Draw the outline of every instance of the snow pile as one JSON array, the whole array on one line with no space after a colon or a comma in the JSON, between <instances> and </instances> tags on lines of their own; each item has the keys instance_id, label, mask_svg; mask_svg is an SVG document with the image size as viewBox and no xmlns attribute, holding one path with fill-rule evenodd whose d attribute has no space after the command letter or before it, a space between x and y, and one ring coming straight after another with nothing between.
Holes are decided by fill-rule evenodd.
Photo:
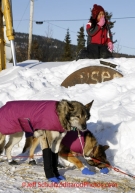
<instances>
[{"instance_id":1,"label":"snow pile","mask_svg":"<svg viewBox=\"0 0 135 193\"><path fill-rule=\"evenodd\" d=\"M135 59L125 58L116 58L105 60L111 62L117 65L117 70L123 74L124 78L116 78L112 80L101 83L88 85L89 84L79 84L72 87L65 88L60 86L64 79L73 72L81 68L100 64L100 60L83 60L61 63L63 62L51 63L43 63L36 61L27 61L20 63L15 67L12 67L9 63L7 69L0 72L0 107L4 105L7 101L16 100L62 100L60 99L76 100L85 104L94 99L94 102L91 111L91 118L88 122L88 128L96 137L99 143L103 145L107 144L111 147L106 151L108 159L112 165L117 167L125 172L129 174L135 175L135 142L134 138L135 134L135 83ZM33 190L28 187L22 187L22 182L47 182L44 175L41 156L38 160L39 166L28 166L26 159L23 159L21 165L16 167L8 166L6 162L1 162L0 180L1 192L32 192L37 191L42 192L46 189L42 187L33 187ZM59 171L66 176L68 182L75 182L88 181L117 182L119 187L112 189L113 192L121 192L126 191L122 183L125 183L125 187L128 188L128 192L135 191L135 187L132 178L126 177L124 174L118 173L112 170L108 175L101 175L97 169L97 175L91 176L85 176L80 173L82 172L72 168L63 168ZM98 190L101 192L107 192L111 189L95 188L90 187L76 188L71 188L65 187L57 188L50 189L51 192L83 192L97 192ZM13 155L20 155L25 139L23 138L19 145L19 148L14 148ZM41 154L40 148L35 154ZM130 190L129 187L133 187Z\"/></svg>"}]
</instances>

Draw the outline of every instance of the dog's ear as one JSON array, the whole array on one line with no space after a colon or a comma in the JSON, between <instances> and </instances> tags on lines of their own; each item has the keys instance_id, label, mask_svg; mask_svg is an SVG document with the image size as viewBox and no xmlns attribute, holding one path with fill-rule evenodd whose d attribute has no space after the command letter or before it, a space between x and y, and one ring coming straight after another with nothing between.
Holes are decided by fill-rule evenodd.
<instances>
[{"instance_id":1,"label":"dog's ear","mask_svg":"<svg viewBox=\"0 0 135 193\"><path fill-rule=\"evenodd\" d=\"M34 132L34 137L38 138L39 137L43 135L44 133L44 131L42 130L37 130L35 131Z\"/></svg>"},{"instance_id":2,"label":"dog's ear","mask_svg":"<svg viewBox=\"0 0 135 193\"><path fill-rule=\"evenodd\" d=\"M109 147L108 145L104 145L103 148L105 152Z\"/></svg>"},{"instance_id":3,"label":"dog's ear","mask_svg":"<svg viewBox=\"0 0 135 193\"><path fill-rule=\"evenodd\" d=\"M85 105L85 106L88 110L89 112L94 101L93 99L91 102Z\"/></svg>"}]
</instances>

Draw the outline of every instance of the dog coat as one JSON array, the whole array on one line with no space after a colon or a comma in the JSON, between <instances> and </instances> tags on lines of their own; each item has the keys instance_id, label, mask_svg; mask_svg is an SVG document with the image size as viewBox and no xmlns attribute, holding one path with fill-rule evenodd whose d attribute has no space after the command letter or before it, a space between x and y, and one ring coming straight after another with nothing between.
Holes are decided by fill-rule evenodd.
<instances>
[{"instance_id":1,"label":"dog coat","mask_svg":"<svg viewBox=\"0 0 135 193\"><path fill-rule=\"evenodd\" d=\"M68 132L67 133L64 138L63 138L61 143L72 151L74 152L82 155L83 154L83 150L85 143L85 139L86 133L89 131L81 132L81 131L79 132L80 136L80 140L78 136L78 131L70 131ZM82 146L81 144L82 141ZM80 141L81 139L81 143Z\"/></svg>"},{"instance_id":2,"label":"dog coat","mask_svg":"<svg viewBox=\"0 0 135 193\"><path fill-rule=\"evenodd\" d=\"M33 133L33 131L38 129L43 130L49 130L54 131L65 132L65 129L61 126L58 115L57 116L56 106L58 102L59 101L29 101L25 100L27 101L14 101L8 102L3 106L0 109L0 131L1 133L6 135L24 131L24 132L28 132Z\"/></svg>"}]
</instances>

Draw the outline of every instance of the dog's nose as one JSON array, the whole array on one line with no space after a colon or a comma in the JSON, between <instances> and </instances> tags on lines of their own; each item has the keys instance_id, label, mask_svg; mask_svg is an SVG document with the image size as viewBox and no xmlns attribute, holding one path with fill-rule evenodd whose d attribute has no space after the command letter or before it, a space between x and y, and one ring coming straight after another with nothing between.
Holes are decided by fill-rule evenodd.
<instances>
[{"instance_id":1,"label":"dog's nose","mask_svg":"<svg viewBox=\"0 0 135 193\"><path fill-rule=\"evenodd\" d=\"M83 130L87 129L86 128L86 124L83 124L82 127Z\"/></svg>"}]
</instances>

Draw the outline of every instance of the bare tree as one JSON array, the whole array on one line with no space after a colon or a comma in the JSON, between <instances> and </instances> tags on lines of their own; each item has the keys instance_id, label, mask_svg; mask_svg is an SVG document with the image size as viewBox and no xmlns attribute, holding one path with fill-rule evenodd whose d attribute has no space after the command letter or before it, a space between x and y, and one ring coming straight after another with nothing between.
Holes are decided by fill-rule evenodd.
<instances>
[{"instance_id":1,"label":"bare tree","mask_svg":"<svg viewBox=\"0 0 135 193\"><path fill-rule=\"evenodd\" d=\"M53 36L53 31L49 24L48 25L47 30L45 32L47 40L47 43L49 43Z\"/></svg>"},{"instance_id":2,"label":"bare tree","mask_svg":"<svg viewBox=\"0 0 135 193\"><path fill-rule=\"evenodd\" d=\"M49 61L49 57L50 59L52 52L51 54L50 47L52 44L53 39L52 41L53 33L53 31L49 24L48 25L47 30L45 32L46 36L45 37L46 51L45 49L46 57L47 61Z\"/></svg>"},{"instance_id":3,"label":"bare tree","mask_svg":"<svg viewBox=\"0 0 135 193\"><path fill-rule=\"evenodd\" d=\"M115 53L118 53L116 54L120 53L120 51L122 48L122 46L120 46L120 41L117 41L117 44L115 44L115 50L114 48Z\"/></svg>"}]
</instances>

